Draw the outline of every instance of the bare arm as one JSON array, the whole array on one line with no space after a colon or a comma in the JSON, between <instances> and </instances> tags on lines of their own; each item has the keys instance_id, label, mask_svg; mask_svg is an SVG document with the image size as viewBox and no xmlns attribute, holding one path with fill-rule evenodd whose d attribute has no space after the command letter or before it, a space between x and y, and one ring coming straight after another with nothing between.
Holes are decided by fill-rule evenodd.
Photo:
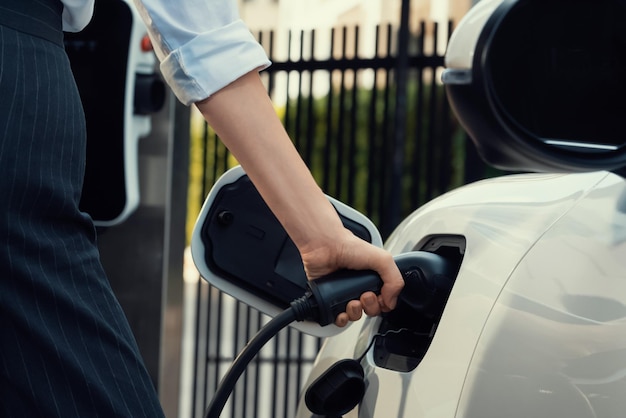
<instances>
[{"instance_id":1,"label":"bare arm","mask_svg":"<svg viewBox=\"0 0 626 418\"><path fill-rule=\"evenodd\" d=\"M398 294L403 287L403 280L390 254L359 239L343 226L335 210L316 183L281 124L257 72L253 71L243 76L205 100L196 104L198 108L242 166L300 251L308 278L315 279L340 268L359 269L371 269L377 271L385 283L379 298L370 292L363 295L359 301L353 301L348 305L347 314L341 314L337 319L337 325L344 325L350 320L358 320L363 310L369 315L375 315L394 308Z\"/></svg>"}]
</instances>

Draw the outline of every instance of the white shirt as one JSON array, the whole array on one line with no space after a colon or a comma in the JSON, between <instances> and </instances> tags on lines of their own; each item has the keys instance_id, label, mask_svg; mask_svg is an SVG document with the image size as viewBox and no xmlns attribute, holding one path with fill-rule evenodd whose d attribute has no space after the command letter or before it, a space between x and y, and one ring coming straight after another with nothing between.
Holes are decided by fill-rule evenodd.
<instances>
[{"instance_id":1,"label":"white shirt","mask_svg":"<svg viewBox=\"0 0 626 418\"><path fill-rule=\"evenodd\" d=\"M239 17L237 3L233 0L133 0L148 30L157 56L161 63L160 68L164 78L180 101L188 105L206 98L250 71L266 68L270 63L265 51ZM78 31L88 24L93 10L93 0L62 0L65 6L63 14L64 30Z\"/></svg>"},{"instance_id":2,"label":"white shirt","mask_svg":"<svg viewBox=\"0 0 626 418\"><path fill-rule=\"evenodd\" d=\"M77 32L83 29L89 22L92 16L94 7L94 0L62 0L64 7L62 16L63 18L63 30L69 32Z\"/></svg>"}]
</instances>

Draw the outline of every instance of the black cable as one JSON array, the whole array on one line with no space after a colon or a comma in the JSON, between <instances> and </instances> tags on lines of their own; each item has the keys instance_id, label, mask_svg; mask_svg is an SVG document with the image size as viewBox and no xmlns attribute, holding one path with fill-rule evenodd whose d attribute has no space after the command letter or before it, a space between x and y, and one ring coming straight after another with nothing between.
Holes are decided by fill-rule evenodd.
<instances>
[{"instance_id":1,"label":"black cable","mask_svg":"<svg viewBox=\"0 0 626 418\"><path fill-rule=\"evenodd\" d=\"M407 328L401 328L396 330L392 329L388 330L383 333L378 333L374 335L368 345L364 351L360 356L356 358L356 361L360 363L371 348L378 337L385 337L389 334L398 334L402 332L409 332L414 335L423 336L427 336L432 334L430 333L412 332Z\"/></svg>"},{"instance_id":2,"label":"black cable","mask_svg":"<svg viewBox=\"0 0 626 418\"><path fill-rule=\"evenodd\" d=\"M219 386L205 414L205 418L218 418L224 407L239 378L246 368L249 363L267 342L283 329L297 319L297 314L292 306L276 316L265 325L244 348L239 354L221 381Z\"/></svg>"}]
</instances>

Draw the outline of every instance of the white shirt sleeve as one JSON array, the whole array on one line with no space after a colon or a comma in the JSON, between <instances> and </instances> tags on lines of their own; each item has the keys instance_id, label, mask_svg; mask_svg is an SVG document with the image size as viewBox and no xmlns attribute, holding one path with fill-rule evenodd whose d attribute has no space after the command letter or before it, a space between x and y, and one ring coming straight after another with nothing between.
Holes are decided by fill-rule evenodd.
<instances>
[{"instance_id":1,"label":"white shirt sleeve","mask_svg":"<svg viewBox=\"0 0 626 418\"><path fill-rule=\"evenodd\" d=\"M70 32L77 32L83 29L91 20L94 8L94 0L63 0L64 9L62 13L63 27L63 31Z\"/></svg>"},{"instance_id":2,"label":"white shirt sleeve","mask_svg":"<svg viewBox=\"0 0 626 418\"><path fill-rule=\"evenodd\" d=\"M161 62L161 71L166 81L180 101L188 105L206 98L250 71L266 68L270 62L262 46L258 43L245 24L240 20L236 2L229 0L133 0L147 27L157 56Z\"/></svg>"}]
</instances>

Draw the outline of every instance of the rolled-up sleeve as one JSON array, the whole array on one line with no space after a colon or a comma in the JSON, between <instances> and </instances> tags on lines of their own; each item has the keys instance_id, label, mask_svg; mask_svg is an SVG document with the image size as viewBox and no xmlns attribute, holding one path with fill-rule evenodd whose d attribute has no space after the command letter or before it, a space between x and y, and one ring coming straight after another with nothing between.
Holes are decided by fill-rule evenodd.
<instances>
[{"instance_id":1,"label":"rolled-up sleeve","mask_svg":"<svg viewBox=\"0 0 626 418\"><path fill-rule=\"evenodd\" d=\"M236 2L228 0L135 0L134 1L147 27L157 56L161 62L160 67L164 78L180 101L187 105L203 100L250 71L263 69L271 64L263 48L256 40L239 16Z\"/></svg>"}]
</instances>

